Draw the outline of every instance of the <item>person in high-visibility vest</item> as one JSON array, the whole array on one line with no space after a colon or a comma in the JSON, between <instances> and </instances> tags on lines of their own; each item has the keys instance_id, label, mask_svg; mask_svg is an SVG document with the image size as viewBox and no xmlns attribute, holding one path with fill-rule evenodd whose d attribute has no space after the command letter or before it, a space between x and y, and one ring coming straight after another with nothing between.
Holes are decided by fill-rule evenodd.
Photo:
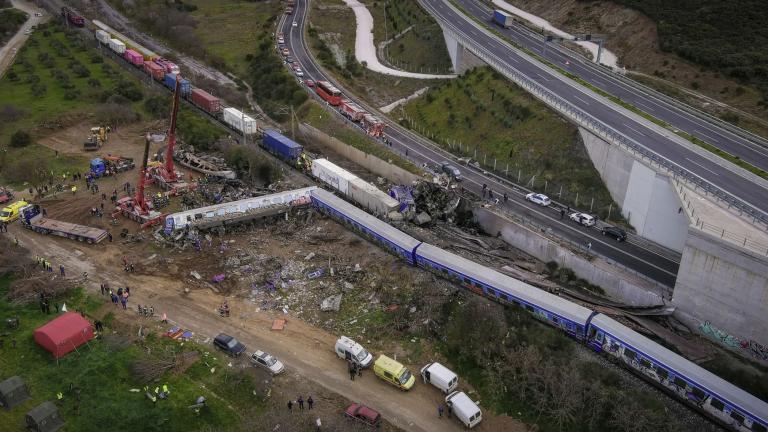
<instances>
[{"instance_id":1,"label":"person in high-visibility vest","mask_svg":"<svg viewBox=\"0 0 768 432\"><path fill-rule=\"evenodd\" d=\"M71 188L71 193L72 191L73 195L75 195L77 191L77 186L72 186Z\"/></svg>"}]
</instances>

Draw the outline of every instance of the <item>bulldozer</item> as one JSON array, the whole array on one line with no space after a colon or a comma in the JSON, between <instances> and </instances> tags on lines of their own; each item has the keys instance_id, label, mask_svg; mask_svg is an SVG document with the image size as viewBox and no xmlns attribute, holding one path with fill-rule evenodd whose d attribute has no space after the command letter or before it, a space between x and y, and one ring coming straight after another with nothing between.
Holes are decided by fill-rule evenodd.
<instances>
[{"instance_id":1,"label":"bulldozer","mask_svg":"<svg viewBox=\"0 0 768 432\"><path fill-rule=\"evenodd\" d=\"M96 127L91 127L90 131L90 135L83 144L84 150L89 151L94 151L100 149L107 141L107 137L109 132L111 132L111 128L107 126L98 126Z\"/></svg>"}]
</instances>

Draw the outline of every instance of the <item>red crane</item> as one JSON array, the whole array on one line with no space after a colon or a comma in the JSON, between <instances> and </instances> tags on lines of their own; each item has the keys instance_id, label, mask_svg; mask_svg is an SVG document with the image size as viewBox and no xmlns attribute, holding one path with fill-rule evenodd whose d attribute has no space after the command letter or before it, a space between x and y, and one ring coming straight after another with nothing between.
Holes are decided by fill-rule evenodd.
<instances>
[{"instance_id":1,"label":"red crane","mask_svg":"<svg viewBox=\"0 0 768 432\"><path fill-rule=\"evenodd\" d=\"M133 205L135 213L141 216L145 216L149 215L150 209L146 201L144 193L148 170L148 163L150 142L151 138L149 133L147 133L145 141L145 146L142 167L140 172L140 176L135 195L133 198Z\"/></svg>"},{"instance_id":2,"label":"red crane","mask_svg":"<svg viewBox=\"0 0 768 432\"><path fill-rule=\"evenodd\" d=\"M173 161L173 157L176 140L175 132L176 128L179 105L180 87L181 76L177 73L176 77L171 114L171 121L168 136L168 142L164 158L164 172L161 173L166 184L175 182L179 180L179 176L177 175Z\"/></svg>"}]
</instances>

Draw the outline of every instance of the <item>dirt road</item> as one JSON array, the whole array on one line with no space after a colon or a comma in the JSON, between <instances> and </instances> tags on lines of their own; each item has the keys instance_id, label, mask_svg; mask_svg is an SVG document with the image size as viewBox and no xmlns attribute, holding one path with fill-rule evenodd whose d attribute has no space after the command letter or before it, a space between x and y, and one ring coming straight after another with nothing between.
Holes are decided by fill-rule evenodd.
<instances>
[{"instance_id":1,"label":"dirt road","mask_svg":"<svg viewBox=\"0 0 768 432\"><path fill-rule=\"evenodd\" d=\"M378 409L391 424L407 431L463 431L456 419L438 419L437 408L443 399L437 390L420 382L410 392L402 392L374 377L372 371L366 370L361 378L350 382L345 362L337 357L332 348L337 336L312 326L289 314L259 310L258 305L242 299L229 299L233 314L228 318L221 318L216 311L222 297L208 290L191 290L186 294L183 277L162 277L123 272L120 262L125 250L117 243L89 246L64 239L42 236L23 229L16 223L10 227L10 235L17 235L22 244L33 253L48 257L54 264L63 263L69 274L90 273L88 290L98 293L100 283L107 280L113 288L131 286L131 295L128 311L117 308L115 312L139 319L135 312L136 304L152 304L158 316L166 312L170 321L193 331L200 341L206 343L219 332L226 332L235 336L248 346L249 351L262 348L284 361L288 374L297 374L313 381L330 391ZM485 431L525 431L525 426L506 416L493 417L486 410L484 421L474 430ZM285 330L280 332L269 331L274 318L288 319ZM158 255L174 257L166 251L158 251ZM147 243L146 252L157 250Z\"/></svg>"},{"instance_id":2,"label":"dirt road","mask_svg":"<svg viewBox=\"0 0 768 432\"><path fill-rule=\"evenodd\" d=\"M18 31L0 50L0 76L3 76L6 70L12 63L18 51L30 36L24 33L29 30L33 27L50 19L50 14L41 8L39 8L29 2L22 0L12 0L11 2L14 7L27 13L29 17L25 23L20 27ZM42 17L35 16L35 12L42 12Z\"/></svg>"}]
</instances>

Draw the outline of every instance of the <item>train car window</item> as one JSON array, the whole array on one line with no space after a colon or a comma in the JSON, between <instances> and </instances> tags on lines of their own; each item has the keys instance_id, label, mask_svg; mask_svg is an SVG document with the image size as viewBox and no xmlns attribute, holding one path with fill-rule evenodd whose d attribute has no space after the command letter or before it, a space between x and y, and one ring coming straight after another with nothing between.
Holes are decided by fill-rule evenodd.
<instances>
[{"instance_id":1,"label":"train car window","mask_svg":"<svg viewBox=\"0 0 768 432\"><path fill-rule=\"evenodd\" d=\"M647 368L651 368L652 365L651 362L645 359L640 359L640 363L643 367Z\"/></svg>"},{"instance_id":2,"label":"train car window","mask_svg":"<svg viewBox=\"0 0 768 432\"><path fill-rule=\"evenodd\" d=\"M532 306L528 305L525 306L525 307L528 311L532 313L534 312L534 308Z\"/></svg>"},{"instance_id":3,"label":"train car window","mask_svg":"<svg viewBox=\"0 0 768 432\"><path fill-rule=\"evenodd\" d=\"M627 358L631 360L636 358L636 353L633 351L627 348L624 349L624 354Z\"/></svg>"},{"instance_id":4,"label":"train car window","mask_svg":"<svg viewBox=\"0 0 768 432\"><path fill-rule=\"evenodd\" d=\"M667 370L657 366L656 371L659 377L663 379L667 379L669 375L668 371Z\"/></svg>"},{"instance_id":5,"label":"train car window","mask_svg":"<svg viewBox=\"0 0 768 432\"><path fill-rule=\"evenodd\" d=\"M764 426L755 422L753 422L752 427L752 431L757 432L768 432L768 429Z\"/></svg>"},{"instance_id":6,"label":"train car window","mask_svg":"<svg viewBox=\"0 0 768 432\"><path fill-rule=\"evenodd\" d=\"M520 302L516 300L512 300L513 305L519 307L521 306Z\"/></svg>"},{"instance_id":7,"label":"train car window","mask_svg":"<svg viewBox=\"0 0 768 432\"><path fill-rule=\"evenodd\" d=\"M597 329L594 327L590 327L589 330L588 334L588 338L593 339L594 339L597 332Z\"/></svg>"},{"instance_id":8,"label":"train car window","mask_svg":"<svg viewBox=\"0 0 768 432\"><path fill-rule=\"evenodd\" d=\"M724 403L717 399L714 399L714 397L711 401L711 406L721 411L724 409Z\"/></svg>"},{"instance_id":9,"label":"train car window","mask_svg":"<svg viewBox=\"0 0 768 432\"><path fill-rule=\"evenodd\" d=\"M682 379L679 377L675 377L673 380L674 384L682 388L685 388L686 386L686 382Z\"/></svg>"},{"instance_id":10,"label":"train car window","mask_svg":"<svg viewBox=\"0 0 768 432\"><path fill-rule=\"evenodd\" d=\"M463 280L465 284L470 285L471 285L471 283L470 279L466 278L463 279Z\"/></svg>"},{"instance_id":11,"label":"train car window","mask_svg":"<svg viewBox=\"0 0 768 432\"><path fill-rule=\"evenodd\" d=\"M692 387L692 391L693 395L697 397L700 401L701 400L705 399L706 395L706 393L700 389L696 387Z\"/></svg>"},{"instance_id":12,"label":"train car window","mask_svg":"<svg viewBox=\"0 0 768 432\"><path fill-rule=\"evenodd\" d=\"M744 420L745 419L743 415L734 410L735 411L731 411L730 416L740 424L743 424Z\"/></svg>"},{"instance_id":13,"label":"train car window","mask_svg":"<svg viewBox=\"0 0 768 432\"><path fill-rule=\"evenodd\" d=\"M559 319L555 316L552 316L551 321L552 319L552 322L556 324L559 323Z\"/></svg>"}]
</instances>

